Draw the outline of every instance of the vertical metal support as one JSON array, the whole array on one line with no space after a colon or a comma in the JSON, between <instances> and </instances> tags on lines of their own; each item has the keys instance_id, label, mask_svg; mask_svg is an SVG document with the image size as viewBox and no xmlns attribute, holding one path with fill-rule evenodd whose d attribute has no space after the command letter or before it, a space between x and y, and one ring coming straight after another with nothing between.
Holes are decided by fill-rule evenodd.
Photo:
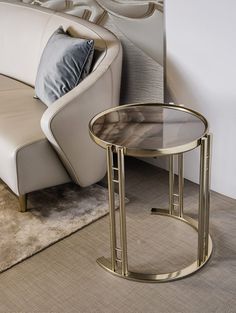
<instances>
[{"instance_id":1,"label":"vertical metal support","mask_svg":"<svg viewBox=\"0 0 236 313\"><path fill-rule=\"evenodd\" d=\"M212 136L210 133L207 137L207 143L206 162L206 181L205 185L206 189L206 195L205 214L205 236L204 255L204 260L205 260L208 254L208 248L209 228L209 223L210 197L210 166L211 150L211 146Z\"/></svg>"},{"instance_id":2,"label":"vertical metal support","mask_svg":"<svg viewBox=\"0 0 236 313\"><path fill-rule=\"evenodd\" d=\"M183 154L178 154L178 185L179 203L179 217L183 217L183 191L184 185L183 168Z\"/></svg>"},{"instance_id":3,"label":"vertical metal support","mask_svg":"<svg viewBox=\"0 0 236 313\"><path fill-rule=\"evenodd\" d=\"M183 217L183 190L184 186L183 167L183 153L179 154L178 155L178 193L174 193L175 186L175 182L174 165L175 155L170 155L169 158L169 214L173 215L177 215L174 209L177 208L178 210L178 215L179 217Z\"/></svg>"},{"instance_id":4,"label":"vertical metal support","mask_svg":"<svg viewBox=\"0 0 236 313\"><path fill-rule=\"evenodd\" d=\"M169 157L169 214L171 214L171 216L174 212L174 157L175 156L171 155Z\"/></svg>"},{"instance_id":5,"label":"vertical metal support","mask_svg":"<svg viewBox=\"0 0 236 313\"><path fill-rule=\"evenodd\" d=\"M127 244L126 222L125 199L125 178L124 157L124 148L120 147L117 152L118 162L118 172L119 190L119 194L120 214L120 242L121 246L122 274L126 276L128 273L128 265Z\"/></svg>"},{"instance_id":6,"label":"vertical metal support","mask_svg":"<svg viewBox=\"0 0 236 313\"><path fill-rule=\"evenodd\" d=\"M200 174L199 185L200 183L199 189L200 187L199 194L199 203L198 224L198 265L200 266L202 263L204 258L203 254L204 250L204 216L205 196L205 171L206 143L206 138L203 138L201 143L200 150Z\"/></svg>"},{"instance_id":7,"label":"vertical metal support","mask_svg":"<svg viewBox=\"0 0 236 313\"><path fill-rule=\"evenodd\" d=\"M115 271L116 263L116 232L115 211L115 203L114 192L113 171L113 157L112 146L108 145L106 150L107 152L107 171L108 181L109 201L109 209L110 213L109 215L110 221L109 226L110 224L110 238L111 258L111 267L112 271Z\"/></svg>"},{"instance_id":8,"label":"vertical metal support","mask_svg":"<svg viewBox=\"0 0 236 313\"><path fill-rule=\"evenodd\" d=\"M199 206L198 229L198 265L200 266L205 260L207 256L208 252L208 246L209 224L209 171L210 149L210 136L206 135L202 140L200 148L200 181L199 202Z\"/></svg>"},{"instance_id":9,"label":"vertical metal support","mask_svg":"<svg viewBox=\"0 0 236 313\"><path fill-rule=\"evenodd\" d=\"M27 208L27 194L23 194L25 195L21 195L18 197L19 203L19 212L26 212Z\"/></svg>"}]
</instances>

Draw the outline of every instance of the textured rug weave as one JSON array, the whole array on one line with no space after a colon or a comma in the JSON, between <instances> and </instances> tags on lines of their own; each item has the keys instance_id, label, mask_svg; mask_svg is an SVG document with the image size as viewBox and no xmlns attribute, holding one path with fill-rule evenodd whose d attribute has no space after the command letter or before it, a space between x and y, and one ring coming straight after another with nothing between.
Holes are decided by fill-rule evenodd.
<instances>
[{"instance_id":1,"label":"textured rug weave","mask_svg":"<svg viewBox=\"0 0 236 313\"><path fill-rule=\"evenodd\" d=\"M28 203L28 211L25 213L18 212L18 203L16 197L10 193L4 184L0 182L0 272L5 270L63 238L78 230L108 213L108 191L104 188L98 185L94 185L86 188L81 188L76 185L70 183L55 187L46 189L29 194Z\"/></svg>"}]
</instances>

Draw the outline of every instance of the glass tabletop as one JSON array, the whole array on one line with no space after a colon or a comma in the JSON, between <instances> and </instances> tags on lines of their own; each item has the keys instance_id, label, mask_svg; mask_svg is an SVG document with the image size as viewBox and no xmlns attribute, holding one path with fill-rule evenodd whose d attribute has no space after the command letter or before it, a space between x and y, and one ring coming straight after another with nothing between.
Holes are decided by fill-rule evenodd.
<instances>
[{"instance_id":1,"label":"glass tabletop","mask_svg":"<svg viewBox=\"0 0 236 313\"><path fill-rule=\"evenodd\" d=\"M136 156L156 156L164 154L171 154L183 152L193 149L200 144L200 140L206 133L208 128L208 124L205 118L200 114L194 111L181 106L174 105L156 104L136 104L121 106L108 110L94 117L90 123L90 134L93 140L101 146L105 148L110 144L114 147L124 147L126 154Z\"/></svg>"}]
</instances>

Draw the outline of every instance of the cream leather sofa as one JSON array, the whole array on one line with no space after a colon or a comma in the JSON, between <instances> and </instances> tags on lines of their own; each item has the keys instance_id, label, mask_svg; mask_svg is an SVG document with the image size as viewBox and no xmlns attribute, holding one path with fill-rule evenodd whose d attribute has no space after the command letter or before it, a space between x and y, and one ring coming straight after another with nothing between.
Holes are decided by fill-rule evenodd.
<instances>
[{"instance_id":1,"label":"cream leather sofa","mask_svg":"<svg viewBox=\"0 0 236 313\"><path fill-rule=\"evenodd\" d=\"M122 53L120 42L108 31L96 25L72 16L33 6L21 4L17 2L0 1L0 177L20 199L21 211L26 210L26 197L27 193L40 189L72 181L83 187L90 185L100 180L105 174L106 168L104 151L95 145L89 137L88 128L88 121L97 113L108 108L119 104L119 99ZM48 107L34 97L34 85L38 66L42 52L50 36L61 24L66 29L69 29L76 36L95 39L96 54L92 73L75 88Z\"/></svg>"},{"instance_id":2,"label":"cream leather sofa","mask_svg":"<svg viewBox=\"0 0 236 313\"><path fill-rule=\"evenodd\" d=\"M163 68L164 58L163 60L164 26L163 1L159 0L77 0L42 0L38 1L30 0L17 0L30 3L29 2L58 11L83 18L100 25L112 31L119 39L122 43L124 56L123 61L123 68L120 104L138 102L163 102L164 97L163 74Z\"/></svg>"}]
</instances>

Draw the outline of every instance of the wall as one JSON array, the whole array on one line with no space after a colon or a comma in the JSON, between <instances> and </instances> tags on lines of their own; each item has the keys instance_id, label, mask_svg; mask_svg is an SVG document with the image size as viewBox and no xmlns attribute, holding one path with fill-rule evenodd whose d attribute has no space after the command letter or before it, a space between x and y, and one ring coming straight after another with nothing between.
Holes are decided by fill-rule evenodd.
<instances>
[{"instance_id":1,"label":"wall","mask_svg":"<svg viewBox=\"0 0 236 313\"><path fill-rule=\"evenodd\" d=\"M235 34L236 26L236 0L229 0L225 2L213 0L165 0L166 28L166 59L167 83L169 91L175 103L182 103L204 114L210 123L210 130L213 134L213 148L211 189L236 199L236 144L235 140L236 130L236 38ZM195 165L199 154L195 151L186 156L186 167L185 176L191 180L198 182L198 169Z\"/></svg>"}]
</instances>

